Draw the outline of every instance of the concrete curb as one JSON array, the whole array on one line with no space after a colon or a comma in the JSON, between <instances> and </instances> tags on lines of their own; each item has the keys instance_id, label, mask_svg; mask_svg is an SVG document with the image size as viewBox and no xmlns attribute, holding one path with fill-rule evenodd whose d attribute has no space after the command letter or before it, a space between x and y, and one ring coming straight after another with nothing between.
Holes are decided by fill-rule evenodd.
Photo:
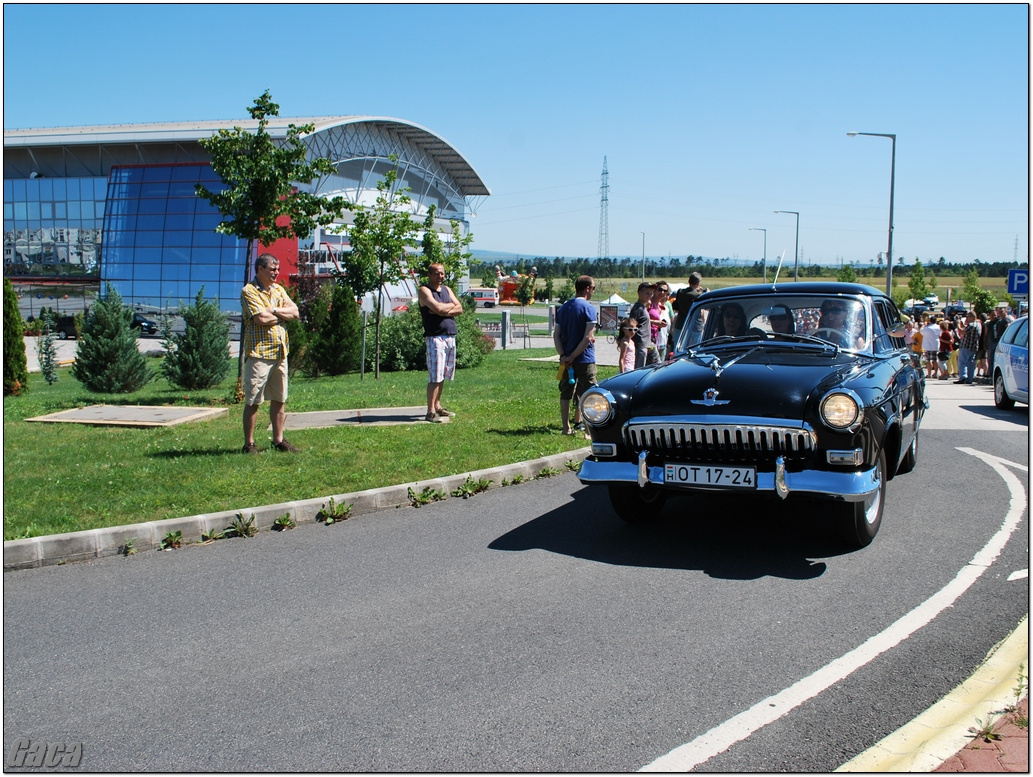
<instances>
[{"instance_id":1,"label":"concrete curb","mask_svg":"<svg viewBox=\"0 0 1033 777\"><path fill-rule=\"evenodd\" d=\"M1020 622L1013 633L994 648L973 675L949 694L912 721L838 768L835 772L931 772L963 748L973 739L969 729L980 718L985 721L1016 701L1014 692L1020 665L1029 666L1029 628L1027 615Z\"/></svg>"},{"instance_id":2,"label":"concrete curb","mask_svg":"<svg viewBox=\"0 0 1033 777\"><path fill-rule=\"evenodd\" d=\"M249 506L215 513L10 541L4 541L3 572L102 558L121 554L128 540L135 538L134 546L137 551L159 549L163 538L170 532L181 531L183 544L199 543L203 533L220 532L228 528L238 514L254 517L254 526L259 530L270 530L277 518L287 514L297 523L312 522L331 497L339 504L351 504L351 517L411 504L407 495L410 487L417 493L428 487L451 493L470 477L474 480L492 480L497 488L503 479L511 480L518 475L528 481L546 469L565 469L566 461L583 459L591 452L589 447L535 459L461 474L350 493L330 495L299 501L262 506Z\"/></svg>"}]
</instances>

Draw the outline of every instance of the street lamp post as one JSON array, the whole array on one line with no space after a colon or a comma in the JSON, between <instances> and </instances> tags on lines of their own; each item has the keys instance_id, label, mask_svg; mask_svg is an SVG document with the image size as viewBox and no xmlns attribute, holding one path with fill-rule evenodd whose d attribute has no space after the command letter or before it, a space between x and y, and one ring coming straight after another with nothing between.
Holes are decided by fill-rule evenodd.
<instances>
[{"instance_id":1,"label":"street lamp post","mask_svg":"<svg viewBox=\"0 0 1033 777\"><path fill-rule=\"evenodd\" d=\"M641 231L642 237L642 282L646 281L645 280L645 233Z\"/></svg>"},{"instance_id":2,"label":"street lamp post","mask_svg":"<svg viewBox=\"0 0 1033 777\"><path fill-rule=\"evenodd\" d=\"M796 219L795 257L794 260L794 282L798 282L799 254L799 212L776 210L775 214L788 214L795 215Z\"/></svg>"},{"instance_id":3,"label":"street lamp post","mask_svg":"<svg viewBox=\"0 0 1033 777\"><path fill-rule=\"evenodd\" d=\"M895 149L896 135L888 133L874 133L851 131L846 134L851 137L859 135L889 138L891 142L891 173L890 184L887 262L886 290L887 296L892 296L892 251L894 224L894 196L895 174Z\"/></svg>"},{"instance_id":4,"label":"street lamp post","mask_svg":"<svg viewBox=\"0 0 1033 777\"><path fill-rule=\"evenodd\" d=\"M764 246L762 263L763 279L763 283L767 284L766 283L766 228L749 228L749 231L762 231L764 234Z\"/></svg>"}]
</instances>

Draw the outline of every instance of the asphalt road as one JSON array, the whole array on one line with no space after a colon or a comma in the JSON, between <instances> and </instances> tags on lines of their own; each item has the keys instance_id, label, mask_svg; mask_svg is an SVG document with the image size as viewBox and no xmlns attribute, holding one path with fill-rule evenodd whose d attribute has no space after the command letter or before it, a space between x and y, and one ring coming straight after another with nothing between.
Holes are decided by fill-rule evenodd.
<instances>
[{"instance_id":1,"label":"asphalt road","mask_svg":"<svg viewBox=\"0 0 1033 777\"><path fill-rule=\"evenodd\" d=\"M431 505L382 512L329 527L309 524L291 532L4 575L4 748L8 754L15 739L82 744L82 769L90 771L632 771L692 751L700 771L830 771L917 715L960 683L1028 611L1028 579L1008 579L1028 566L1028 474L1021 468L988 464L985 453L1028 467L1028 413L995 411L982 387L940 385L922 435L917 470L889 483L883 528L870 548L848 553L822 531L823 510L749 499L682 497L670 500L656 527L626 527L611 513L604 490L584 488L572 473ZM830 684L821 680L823 669L874 640L884 648ZM935 603L930 619L893 644L894 622L913 624ZM783 692L804 683L810 696L794 705ZM731 730L732 743L721 753L704 735L719 739ZM996 535L1002 544L996 557L978 555ZM750 731L733 720L774 719ZM1021 522L1004 540L999 533L1009 519Z\"/></svg>"}]
</instances>

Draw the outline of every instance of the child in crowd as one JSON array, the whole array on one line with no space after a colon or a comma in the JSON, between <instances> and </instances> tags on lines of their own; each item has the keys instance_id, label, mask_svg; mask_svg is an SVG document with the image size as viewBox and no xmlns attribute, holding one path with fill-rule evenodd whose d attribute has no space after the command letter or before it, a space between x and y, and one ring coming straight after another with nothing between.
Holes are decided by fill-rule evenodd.
<instances>
[{"instance_id":1,"label":"child in crowd","mask_svg":"<svg viewBox=\"0 0 1033 777\"><path fill-rule=\"evenodd\" d=\"M635 363L635 347L633 339L637 331L637 323L632 319L626 318L619 321L619 326L617 339L618 353L618 366L621 373L633 370Z\"/></svg>"}]
</instances>

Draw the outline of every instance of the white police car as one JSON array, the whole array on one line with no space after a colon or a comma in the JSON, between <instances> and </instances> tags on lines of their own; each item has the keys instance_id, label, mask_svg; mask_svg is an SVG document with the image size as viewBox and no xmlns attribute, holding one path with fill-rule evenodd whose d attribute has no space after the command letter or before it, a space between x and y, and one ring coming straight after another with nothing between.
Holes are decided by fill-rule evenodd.
<instances>
[{"instance_id":1,"label":"white police car","mask_svg":"<svg viewBox=\"0 0 1033 777\"><path fill-rule=\"evenodd\" d=\"M1002 409L1011 409L1016 401L1029 404L1028 315L1011 322L995 350L993 383L995 404Z\"/></svg>"}]
</instances>

